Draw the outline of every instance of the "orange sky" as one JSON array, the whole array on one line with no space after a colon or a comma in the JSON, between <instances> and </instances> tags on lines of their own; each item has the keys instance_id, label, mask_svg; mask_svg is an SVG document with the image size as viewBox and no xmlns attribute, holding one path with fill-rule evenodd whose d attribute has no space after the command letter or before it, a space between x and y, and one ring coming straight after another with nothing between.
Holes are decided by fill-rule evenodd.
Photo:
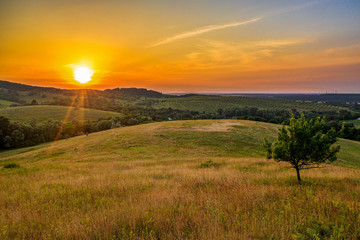
<instances>
[{"instance_id":1,"label":"orange sky","mask_svg":"<svg viewBox=\"0 0 360 240\"><path fill-rule=\"evenodd\" d=\"M245 0L241 1L230 0L222 1L209 0L187 1L144 0L134 1L114 1L82 0L74 1L20 0L18 1L1 1L0 6L0 79L28 84L69 88L88 88L143 87L166 92L324 92L328 91L349 92L360 92L360 5L358 1L345 0L340 2L335 0L311 1L287 1L277 0L270 2ZM80 84L73 79L73 68L78 65L87 65L95 71L92 80L86 84Z\"/></svg>"}]
</instances>

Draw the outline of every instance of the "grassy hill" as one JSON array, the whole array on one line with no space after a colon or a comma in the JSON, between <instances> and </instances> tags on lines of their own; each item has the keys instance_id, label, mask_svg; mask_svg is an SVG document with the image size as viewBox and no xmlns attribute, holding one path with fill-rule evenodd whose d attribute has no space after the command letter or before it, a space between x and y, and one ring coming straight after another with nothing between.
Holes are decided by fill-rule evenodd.
<instances>
[{"instance_id":1,"label":"grassy hill","mask_svg":"<svg viewBox=\"0 0 360 240\"><path fill-rule=\"evenodd\" d=\"M65 118L67 122L71 122L72 120L85 121L89 120L92 121L98 120L100 118L104 118L121 116L122 114L120 113L104 111L97 110L84 108L80 108L76 110L74 107L59 106L41 105L36 105L32 106L12 107L10 108L0 109L0 116L4 116L14 121L23 122L28 122L35 118L38 121L45 121L49 119L63 121Z\"/></svg>"},{"instance_id":2,"label":"grassy hill","mask_svg":"<svg viewBox=\"0 0 360 240\"><path fill-rule=\"evenodd\" d=\"M334 111L345 110L346 108L342 107L334 106L323 103L304 102L286 101L280 100L259 98L247 97L235 96L231 97L217 96L190 96L188 97L181 97L162 99L160 101L155 107L160 108L171 108L175 109L196 111L203 112L215 112L219 109L228 109L250 107L256 107L260 109L267 110L287 110L296 109L299 111L316 111L320 112L329 111Z\"/></svg>"},{"instance_id":3,"label":"grassy hill","mask_svg":"<svg viewBox=\"0 0 360 240\"><path fill-rule=\"evenodd\" d=\"M160 98L165 96L161 93L153 90L149 90L141 88L123 88L107 89L103 91L90 89L62 89L58 88L34 86L0 80L0 99L12 101L18 104L29 104L34 100L43 105L55 104L58 105L69 105L77 98L81 98L85 99L84 104L89 104L88 100L92 101L96 100L96 103L91 105L97 105L102 102L107 101L111 101L117 103L121 103L125 102L129 104L133 104L135 99L146 98Z\"/></svg>"},{"instance_id":4,"label":"grassy hill","mask_svg":"<svg viewBox=\"0 0 360 240\"><path fill-rule=\"evenodd\" d=\"M0 152L0 165L12 162L20 164L21 168L0 170L0 239L22 238L53 239L282 239L313 237L332 236L342 236L346 239L357 239L360 235L358 227L360 223L360 143L346 140L339 141L342 148L337 165L303 171L304 185L298 186L294 170L286 164L265 160L262 145L264 137L275 139L278 125L248 121L224 120L161 122L111 130L40 145L33 147Z\"/></svg>"},{"instance_id":5,"label":"grassy hill","mask_svg":"<svg viewBox=\"0 0 360 240\"><path fill-rule=\"evenodd\" d=\"M13 104L17 104L17 103L9 101L3 100L0 99L0 110L2 108L6 108Z\"/></svg>"}]
</instances>

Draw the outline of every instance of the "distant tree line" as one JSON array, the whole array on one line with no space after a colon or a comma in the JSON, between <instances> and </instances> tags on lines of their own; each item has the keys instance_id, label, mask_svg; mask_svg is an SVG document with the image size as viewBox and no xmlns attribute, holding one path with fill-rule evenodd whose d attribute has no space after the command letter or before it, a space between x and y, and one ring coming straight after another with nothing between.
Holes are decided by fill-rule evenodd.
<instances>
[{"instance_id":1,"label":"distant tree line","mask_svg":"<svg viewBox=\"0 0 360 240\"><path fill-rule=\"evenodd\" d=\"M284 123L288 125L289 123L289 119L292 115L296 118L300 117L302 113L298 112L295 108L290 111L282 110L260 110L254 106L253 108L249 108L226 110L218 109L217 113L214 118L230 118L250 120L273 123L280 124ZM332 127L339 133L344 124L344 128L341 137L352 140L360 141L360 129L356 128L352 123L344 123L345 120L350 120L355 119L360 117L359 113L352 112L345 110L341 110L338 112L334 111L326 112L317 112L315 111L303 112L304 116L309 119L316 119L320 116L327 120L324 127L324 131L329 131Z\"/></svg>"},{"instance_id":2,"label":"distant tree line","mask_svg":"<svg viewBox=\"0 0 360 240\"><path fill-rule=\"evenodd\" d=\"M80 122L75 120L68 123L63 123L59 121L50 120L42 122L38 122L34 120L27 124L23 123L14 122L3 116L0 116L0 149L10 149L22 147L33 146L38 144L52 141L76 136L116 128L123 126L135 125L149 121L149 118L141 116L134 116L129 115L119 118L98 119L98 121L92 121Z\"/></svg>"},{"instance_id":3,"label":"distant tree line","mask_svg":"<svg viewBox=\"0 0 360 240\"><path fill-rule=\"evenodd\" d=\"M58 121L50 120L43 122L32 121L28 124L13 122L5 117L0 116L0 148L5 149L32 146L37 144L94 132L101 131L122 126L127 126L134 125L156 121L181 120L202 119L239 119L259 121L279 124L283 123L287 124L288 119L293 115L299 118L301 114L295 109L290 111L284 110L262 110L255 107L249 107L229 109L219 109L215 112L186 111L169 108L156 109L151 107L153 102L144 101L140 104L130 105L129 104L119 105L115 104L111 106L110 102L103 104L101 110L109 110L123 113L123 116L115 118L102 119L92 122L89 121L85 122L74 121L64 124ZM305 118L315 119L319 116L324 116L327 121L325 125L325 130L333 128L338 132L341 130L344 120L352 119L360 117L358 113L343 110L339 112L304 112ZM343 138L360 141L360 129L355 128L353 124L345 124L342 135Z\"/></svg>"},{"instance_id":4,"label":"distant tree line","mask_svg":"<svg viewBox=\"0 0 360 240\"><path fill-rule=\"evenodd\" d=\"M158 121L165 121L179 119L194 119L198 116L198 112L176 110L172 109L155 109L147 107L128 106L120 108L124 116L112 118L100 119L96 121L88 121L82 122L74 120L71 122L64 123L50 119L48 121L38 122L35 120L30 121L30 123L22 123L11 121L7 118L3 116L0 116L0 149L8 149L31 146L46 142L77 136L124 126L128 126L151 122Z\"/></svg>"}]
</instances>

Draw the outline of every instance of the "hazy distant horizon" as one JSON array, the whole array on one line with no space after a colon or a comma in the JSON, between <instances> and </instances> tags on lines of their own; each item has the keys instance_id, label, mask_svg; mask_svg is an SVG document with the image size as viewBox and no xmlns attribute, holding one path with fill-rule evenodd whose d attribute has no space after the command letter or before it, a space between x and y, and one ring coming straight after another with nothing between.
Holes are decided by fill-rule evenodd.
<instances>
[{"instance_id":1,"label":"hazy distant horizon","mask_svg":"<svg viewBox=\"0 0 360 240\"><path fill-rule=\"evenodd\" d=\"M110 86L107 88L92 88L89 90L97 90L102 91L107 89L122 88L143 88L148 90L152 90L160 92L164 93L162 94L177 95L195 94L210 95L244 95L255 94L253 95L259 94L257 95L266 94L297 94L310 95L331 94L360 94L360 92L340 92L336 90L331 90L323 92L291 92L269 91L268 92L262 91L252 91L254 92L246 91L228 91L230 92L222 91L205 92L197 91L178 91L180 92L174 91L163 91L153 88L142 87L136 86ZM12 81L8 80L0 79L0 81L5 81L13 83L29 85L30 86L38 87L55 88L69 90L77 90L90 89L88 88L63 88L49 85L29 84L22 83L21 81Z\"/></svg>"}]
</instances>

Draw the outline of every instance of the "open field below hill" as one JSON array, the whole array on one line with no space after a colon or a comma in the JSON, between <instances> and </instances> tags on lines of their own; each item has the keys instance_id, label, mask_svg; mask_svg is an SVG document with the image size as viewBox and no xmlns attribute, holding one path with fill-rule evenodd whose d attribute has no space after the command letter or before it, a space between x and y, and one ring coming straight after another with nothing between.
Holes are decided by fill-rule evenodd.
<instances>
[{"instance_id":1,"label":"open field below hill","mask_svg":"<svg viewBox=\"0 0 360 240\"><path fill-rule=\"evenodd\" d=\"M0 110L2 108L6 108L13 104L17 104L14 102L3 100L0 99Z\"/></svg>"},{"instance_id":2,"label":"open field below hill","mask_svg":"<svg viewBox=\"0 0 360 240\"><path fill-rule=\"evenodd\" d=\"M0 239L287 239L314 239L326 236L336 239L358 239L360 235L360 142L340 139L341 149L338 162L325 168L302 171L304 185L297 184L295 171L286 164L264 159L265 155L262 145L264 136L274 141L279 125L249 121L231 120L200 120L188 121L160 122L110 130L26 148L0 152L0 166L12 162L20 163L20 168L0 169Z\"/></svg>"},{"instance_id":3,"label":"open field below hill","mask_svg":"<svg viewBox=\"0 0 360 240\"><path fill-rule=\"evenodd\" d=\"M227 97L219 96L191 96L187 97L181 97L162 99L160 101L155 107L160 108L170 108L182 110L186 110L204 112L215 112L219 109L229 109L249 107L256 107L262 110L289 110L296 109L300 112L305 111L315 111L320 112L345 110L347 108L327 104L323 103L305 102L288 101L271 99L255 98L251 97L231 96Z\"/></svg>"},{"instance_id":4,"label":"open field below hill","mask_svg":"<svg viewBox=\"0 0 360 240\"><path fill-rule=\"evenodd\" d=\"M351 124L349 123L355 124L353 125L357 128L360 128L360 120L349 120L345 122L347 123Z\"/></svg>"},{"instance_id":5,"label":"open field below hill","mask_svg":"<svg viewBox=\"0 0 360 240\"><path fill-rule=\"evenodd\" d=\"M13 107L4 109L0 109L0 116L5 116L11 120L19 122L28 123L32 120L42 121L46 121L50 119L70 122L74 120L81 121L95 121L101 118L105 119L109 117L119 117L123 115L120 113L105 111L98 110L85 108L79 108L77 109L73 107L62 106L40 105L35 106L31 106Z\"/></svg>"}]
</instances>

